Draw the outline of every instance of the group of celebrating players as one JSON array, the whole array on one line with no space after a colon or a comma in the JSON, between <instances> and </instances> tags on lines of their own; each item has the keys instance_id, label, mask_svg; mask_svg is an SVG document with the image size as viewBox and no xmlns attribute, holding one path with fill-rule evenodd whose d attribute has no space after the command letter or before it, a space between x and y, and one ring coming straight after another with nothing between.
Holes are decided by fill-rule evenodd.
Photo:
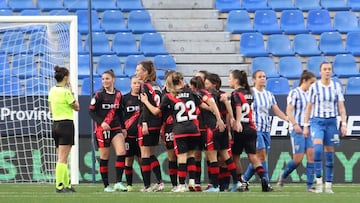
<instances>
[{"instance_id":1,"label":"group of celebrating players","mask_svg":"<svg viewBox=\"0 0 360 203\"><path fill-rule=\"evenodd\" d=\"M168 155L168 172L172 186L171 192L198 191L209 192L230 191L234 192L250 190L248 182L255 173L259 176L263 193L273 191L269 181L267 162L267 155L270 150L270 109L278 117L290 123L293 129L291 136L293 141L294 158L286 167L277 184L282 188L285 178L300 164L305 152L307 156L307 192L322 192L322 151L325 144L326 178L325 191L331 193L331 185L333 173L334 146L338 145L338 140L333 139L336 134L336 116L339 111L342 121L341 134L346 134L346 116L343 96L337 85L330 80L332 69L331 64L323 63L320 68L321 75L320 86L312 85L316 79L312 72L304 71L301 76L299 87L292 90L288 97L286 114L280 110L273 94L265 89L266 81L265 72L261 70L255 71L252 76L254 87L250 87L246 71L234 70L229 73L229 85L233 90L230 94L220 90L221 82L219 75L203 71L198 72L187 84L180 72L168 71L163 89L156 83L156 71L152 61L143 61L138 64L135 75L131 80L131 91L123 96L119 90L114 88L115 76L112 70L105 71L102 75L102 89L94 94L90 104L89 112L96 125L96 136L100 157L100 170L105 192L124 191L132 191L132 164L136 155L140 164L144 186L140 191L147 192L155 192L164 190L160 165L155 155L155 148L159 143L160 137L165 144ZM116 171L116 184L110 187L108 175L108 163L111 143L115 149L116 157L115 167ZM201 165L203 150L207 164L209 183L207 189L200 187ZM243 151L247 153L250 163L244 173L240 161L240 156ZM328 106L319 105L325 113L317 115L313 113L317 107L319 101L327 102ZM157 182L151 187L151 172L154 172ZM127 185L123 185L122 178L124 171ZM310 117L313 134L309 136ZM314 172L316 176L316 188L313 188ZM325 90L324 99L318 98ZM325 92L327 87L332 96ZM332 128L323 128L325 118L325 125ZM335 130L332 126L335 117Z\"/></svg>"}]
</instances>

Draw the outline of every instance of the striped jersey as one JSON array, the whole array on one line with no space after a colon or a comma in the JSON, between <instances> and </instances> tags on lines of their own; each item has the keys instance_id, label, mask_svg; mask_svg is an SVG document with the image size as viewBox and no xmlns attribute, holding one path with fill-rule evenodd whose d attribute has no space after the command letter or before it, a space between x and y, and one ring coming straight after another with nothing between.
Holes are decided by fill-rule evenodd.
<instances>
[{"instance_id":1,"label":"striped jersey","mask_svg":"<svg viewBox=\"0 0 360 203\"><path fill-rule=\"evenodd\" d=\"M294 107L293 111L293 115L295 119L296 123L303 127L304 123L304 119L305 111L307 103L308 92L303 91L300 87L297 87L289 92L287 99L287 105L291 105Z\"/></svg>"},{"instance_id":2,"label":"striped jersey","mask_svg":"<svg viewBox=\"0 0 360 203\"><path fill-rule=\"evenodd\" d=\"M277 103L274 96L271 92L266 90L260 91L259 92L256 88L252 88L254 99L253 106L254 118L256 125L257 131L266 132L270 132L271 127L271 123L269 115L269 111L273 105L276 105Z\"/></svg>"},{"instance_id":3,"label":"striped jersey","mask_svg":"<svg viewBox=\"0 0 360 203\"><path fill-rule=\"evenodd\" d=\"M344 97L341 91L341 87L339 83L335 83L332 81L330 81L330 85L326 86L319 81L318 81L311 85L309 92L308 102L310 102L314 105L312 109L311 116L311 117L326 118L332 118L338 116L338 102L340 101L344 102Z\"/></svg>"}]
</instances>

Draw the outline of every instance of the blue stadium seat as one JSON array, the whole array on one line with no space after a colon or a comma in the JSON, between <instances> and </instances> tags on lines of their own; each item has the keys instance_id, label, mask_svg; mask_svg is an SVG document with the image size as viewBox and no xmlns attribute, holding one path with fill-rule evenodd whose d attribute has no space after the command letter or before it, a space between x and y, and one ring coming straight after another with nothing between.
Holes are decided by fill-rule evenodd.
<instances>
[{"instance_id":1,"label":"blue stadium seat","mask_svg":"<svg viewBox=\"0 0 360 203\"><path fill-rule=\"evenodd\" d=\"M347 0L347 6L351 8L352 11L360 11L360 0Z\"/></svg>"},{"instance_id":2,"label":"blue stadium seat","mask_svg":"<svg viewBox=\"0 0 360 203\"><path fill-rule=\"evenodd\" d=\"M287 34L295 34L308 33L308 31L305 26L303 12L299 10L284 10L281 12L280 23L280 29L284 31Z\"/></svg>"},{"instance_id":3,"label":"blue stadium seat","mask_svg":"<svg viewBox=\"0 0 360 203\"><path fill-rule=\"evenodd\" d=\"M29 42L29 51L30 51L35 55L41 54L40 55L44 54L49 51L48 40L50 39L47 37L47 33L45 32L39 31L41 32L35 32L31 34L30 33Z\"/></svg>"},{"instance_id":4,"label":"blue stadium seat","mask_svg":"<svg viewBox=\"0 0 360 203\"><path fill-rule=\"evenodd\" d=\"M49 10L48 15L60 16L63 16L70 15L69 11L65 9L55 9L50 11Z\"/></svg>"},{"instance_id":5,"label":"blue stadium seat","mask_svg":"<svg viewBox=\"0 0 360 203\"><path fill-rule=\"evenodd\" d=\"M345 33L353 31L360 31L360 28L358 24L358 19L355 13L350 11L337 11L334 17L334 29L335 29L341 33Z\"/></svg>"},{"instance_id":6,"label":"blue stadium seat","mask_svg":"<svg viewBox=\"0 0 360 203\"><path fill-rule=\"evenodd\" d=\"M345 53L348 53L345 49L343 45L343 42L340 33L336 32L325 32L320 35L319 47L321 51L322 51L324 55L333 55Z\"/></svg>"},{"instance_id":7,"label":"blue stadium seat","mask_svg":"<svg viewBox=\"0 0 360 203\"><path fill-rule=\"evenodd\" d=\"M312 57L308 57L306 62L307 66L307 70L310 71L315 74L315 75L318 79L320 76L320 64L324 62L329 62L329 61L326 57L322 56L310 56Z\"/></svg>"},{"instance_id":8,"label":"blue stadium seat","mask_svg":"<svg viewBox=\"0 0 360 203\"><path fill-rule=\"evenodd\" d=\"M131 88L131 79L128 77L119 77L121 78L116 78L115 83L115 88L119 90L120 90L123 95L129 92L130 92Z\"/></svg>"},{"instance_id":9,"label":"blue stadium seat","mask_svg":"<svg viewBox=\"0 0 360 203\"><path fill-rule=\"evenodd\" d=\"M8 6L7 1L0 1L0 10L4 10L2 9L6 10L9 10L10 8Z\"/></svg>"},{"instance_id":10,"label":"blue stadium seat","mask_svg":"<svg viewBox=\"0 0 360 203\"><path fill-rule=\"evenodd\" d=\"M104 32L93 32L92 35L92 49L93 55L97 56L107 54L111 54L113 53L110 48L109 40L107 36ZM86 39L85 46L85 51L89 51L89 36L88 34Z\"/></svg>"},{"instance_id":11,"label":"blue stadium seat","mask_svg":"<svg viewBox=\"0 0 360 203\"><path fill-rule=\"evenodd\" d=\"M112 33L123 32L127 32L128 30L126 25L124 19L122 12L118 10L107 10L103 12L103 13L101 21L101 28L107 33L114 34Z\"/></svg>"},{"instance_id":12,"label":"blue stadium seat","mask_svg":"<svg viewBox=\"0 0 360 203\"><path fill-rule=\"evenodd\" d=\"M125 74L131 77L135 74L136 68L139 62L146 60L145 56L143 55L130 55L126 57L124 65L124 70Z\"/></svg>"},{"instance_id":13,"label":"blue stadium seat","mask_svg":"<svg viewBox=\"0 0 360 203\"><path fill-rule=\"evenodd\" d=\"M346 50L348 51L355 56L360 56L360 31L358 32L351 32L347 33L346 42Z\"/></svg>"},{"instance_id":14,"label":"blue stadium seat","mask_svg":"<svg viewBox=\"0 0 360 203\"><path fill-rule=\"evenodd\" d=\"M321 55L321 51L319 49L318 44L315 38L315 37L310 34L298 34L297 36L296 34L293 40L293 45L295 53L300 55L301 56L312 56Z\"/></svg>"},{"instance_id":15,"label":"blue stadium seat","mask_svg":"<svg viewBox=\"0 0 360 203\"><path fill-rule=\"evenodd\" d=\"M132 31L135 34L140 34L148 32L155 32L155 30L152 24L150 15L148 11L144 10L133 10L135 11L130 11L128 15L128 29Z\"/></svg>"},{"instance_id":16,"label":"blue stadium seat","mask_svg":"<svg viewBox=\"0 0 360 203\"><path fill-rule=\"evenodd\" d=\"M123 11L124 12L128 12L134 10L141 10L145 9L142 4L142 1L140 0L117 0L117 7Z\"/></svg>"},{"instance_id":17,"label":"blue stadium seat","mask_svg":"<svg viewBox=\"0 0 360 203\"><path fill-rule=\"evenodd\" d=\"M24 93L24 92L20 84L21 84L19 78L16 76L13 76L9 77L0 77L0 84L3 84L1 85L0 86L0 95L6 96L15 95L23 95Z\"/></svg>"},{"instance_id":18,"label":"blue stadium seat","mask_svg":"<svg viewBox=\"0 0 360 203\"><path fill-rule=\"evenodd\" d=\"M244 55L246 57L267 56L270 54L265 50L264 41L262 34L254 32L255 33L245 33L241 34L240 43L240 53Z\"/></svg>"},{"instance_id":19,"label":"blue stadium seat","mask_svg":"<svg viewBox=\"0 0 360 203\"><path fill-rule=\"evenodd\" d=\"M250 71L251 76L255 71L259 70L263 70L265 73L267 78L274 78L280 77L279 73L277 71L275 63L272 58L268 57L254 57L252 61Z\"/></svg>"},{"instance_id":20,"label":"blue stadium seat","mask_svg":"<svg viewBox=\"0 0 360 203\"><path fill-rule=\"evenodd\" d=\"M37 7L43 11L47 11L60 9L64 9L63 1L61 0L50 0L52 1L46 0L37 0Z\"/></svg>"},{"instance_id":21,"label":"blue stadium seat","mask_svg":"<svg viewBox=\"0 0 360 203\"><path fill-rule=\"evenodd\" d=\"M118 32L120 33L116 33L113 37L112 46L112 51L114 52L119 56L136 55L141 54L139 50L138 49L135 37L132 33L126 32Z\"/></svg>"},{"instance_id":22,"label":"blue stadium seat","mask_svg":"<svg viewBox=\"0 0 360 203\"><path fill-rule=\"evenodd\" d=\"M320 34L324 32L327 32L334 31L334 29L332 26L332 24L330 16L329 11L322 9L318 10L311 10L308 12L307 21L307 29L313 34Z\"/></svg>"},{"instance_id":23,"label":"blue stadium seat","mask_svg":"<svg viewBox=\"0 0 360 203\"><path fill-rule=\"evenodd\" d=\"M350 54L339 54L335 56L333 60L333 70L336 76L340 78L345 78L349 77L360 76L359 69L357 66L356 61L354 56Z\"/></svg>"},{"instance_id":24,"label":"blue stadium seat","mask_svg":"<svg viewBox=\"0 0 360 203\"><path fill-rule=\"evenodd\" d=\"M271 92L275 95L286 95L289 93L290 89L290 87L288 79L283 77L278 77L280 78L269 78L267 79L266 90L270 91Z\"/></svg>"},{"instance_id":25,"label":"blue stadium seat","mask_svg":"<svg viewBox=\"0 0 360 203\"><path fill-rule=\"evenodd\" d=\"M253 26L250 19L249 13L245 10L233 10L229 12L226 23L226 30L234 34L248 32L253 32Z\"/></svg>"},{"instance_id":26,"label":"blue stadium seat","mask_svg":"<svg viewBox=\"0 0 360 203\"><path fill-rule=\"evenodd\" d=\"M8 9L0 9L0 16L13 16L14 14L12 10Z\"/></svg>"},{"instance_id":27,"label":"blue stadium seat","mask_svg":"<svg viewBox=\"0 0 360 203\"><path fill-rule=\"evenodd\" d=\"M157 73L157 77L160 79L165 79L165 71L168 70L175 70L176 68L176 63L174 59L171 55L156 55L153 60Z\"/></svg>"},{"instance_id":28,"label":"blue stadium seat","mask_svg":"<svg viewBox=\"0 0 360 203\"><path fill-rule=\"evenodd\" d=\"M41 15L41 11L38 9L23 9L25 10L21 10L19 14L21 16L39 16Z\"/></svg>"},{"instance_id":29,"label":"blue stadium seat","mask_svg":"<svg viewBox=\"0 0 360 203\"><path fill-rule=\"evenodd\" d=\"M18 55L14 55L12 61L12 67L11 74L14 75L18 76L21 79L37 76L39 76L39 71L36 64L34 56L31 54L16 54Z\"/></svg>"},{"instance_id":30,"label":"blue stadium seat","mask_svg":"<svg viewBox=\"0 0 360 203\"><path fill-rule=\"evenodd\" d=\"M277 34L282 33L282 31L279 26L278 20L276 14L277 13L273 10L257 10L255 11L254 20L254 30L264 34Z\"/></svg>"},{"instance_id":31,"label":"blue stadium seat","mask_svg":"<svg viewBox=\"0 0 360 203\"><path fill-rule=\"evenodd\" d=\"M344 92L344 90L343 85L341 79L337 78L339 77L333 76L332 75L331 80L335 83L339 83L342 91L343 94Z\"/></svg>"},{"instance_id":32,"label":"blue stadium seat","mask_svg":"<svg viewBox=\"0 0 360 203\"><path fill-rule=\"evenodd\" d=\"M81 89L81 95L90 95L91 93L91 85L93 85L93 93L95 93L101 89L102 87L102 78L100 77L93 77L93 79L92 84L90 78L91 77L88 77L83 79Z\"/></svg>"},{"instance_id":33,"label":"blue stadium seat","mask_svg":"<svg viewBox=\"0 0 360 203\"><path fill-rule=\"evenodd\" d=\"M267 6L267 4L266 0L242 0L242 5L241 3L242 8L243 8L250 12L255 12L257 10L271 9Z\"/></svg>"},{"instance_id":34,"label":"blue stadium seat","mask_svg":"<svg viewBox=\"0 0 360 203\"><path fill-rule=\"evenodd\" d=\"M80 32L82 34L86 34L89 32L88 19L88 11L86 10L78 10L77 9L76 14L78 17L78 32ZM92 25L92 31L94 32L98 32L102 31L101 26L100 28L99 18L97 12L94 10L91 11Z\"/></svg>"},{"instance_id":35,"label":"blue stadium seat","mask_svg":"<svg viewBox=\"0 0 360 203\"><path fill-rule=\"evenodd\" d=\"M215 3L215 8L221 12L227 13L233 10L237 10L242 9L241 4L239 0L216 0Z\"/></svg>"},{"instance_id":36,"label":"blue stadium seat","mask_svg":"<svg viewBox=\"0 0 360 203\"><path fill-rule=\"evenodd\" d=\"M280 11L288 9L288 10L295 9L293 2L288 0L268 0L268 7L269 7L274 10L276 11Z\"/></svg>"},{"instance_id":37,"label":"blue stadium seat","mask_svg":"<svg viewBox=\"0 0 360 203\"><path fill-rule=\"evenodd\" d=\"M291 43L289 37L286 35L278 34L274 34L269 36L268 37L267 42L267 46L268 52L274 56L290 56L295 54L291 45Z\"/></svg>"},{"instance_id":38,"label":"blue stadium seat","mask_svg":"<svg viewBox=\"0 0 360 203\"><path fill-rule=\"evenodd\" d=\"M294 6L299 9L305 11L311 10L320 9L322 8L319 3L319 0L294 0Z\"/></svg>"},{"instance_id":39,"label":"blue stadium seat","mask_svg":"<svg viewBox=\"0 0 360 203\"><path fill-rule=\"evenodd\" d=\"M7 76L11 75L10 64L6 54L0 54L0 72L3 74L0 74L0 76Z\"/></svg>"},{"instance_id":40,"label":"blue stadium seat","mask_svg":"<svg viewBox=\"0 0 360 203\"><path fill-rule=\"evenodd\" d=\"M63 0L64 8L66 8L71 12L75 12L77 10L87 10L88 8L88 0Z\"/></svg>"},{"instance_id":41,"label":"blue stadium seat","mask_svg":"<svg viewBox=\"0 0 360 203\"><path fill-rule=\"evenodd\" d=\"M126 76L123 71L121 64L120 58L118 56L114 55L101 55L99 58L97 65L96 71L98 75L102 75L105 71L112 69L114 72L116 77L124 77Z\"/></svg>"},{"instance_id":42,"label":"blue stadium seat","mask_svg":"<svg viewBox=\"0 0 360 203\"><path fill-rule=\"evenodd\" d=\"M346 5L345 0L320 0L320 5L325 9L331 11L342 11L349 10L349 7Z\"/></svg>"},{"instance_id":43,"label":"blue stadium seat","mask_svg":"<svg viewBox=\"0 0 360 203\"><path fill-rule=\"evenodd\" d=\"M281 76L290 79L299 79L303 71L302 64L300 59L294 56L289 56L287 57L283 57L279 59L278 66L278 71L280 75Z\"/></svg>"},{"instance_id":44,"label":"blue stadium seat","mask_svg":"<svg viewBox=\"0 0 360 203\"><path fill-rule=\"evenodd\" d=\"M96 10L97 11L102 11L114 9L117 9L116 2L113 0L108 1L104 2L104 0L91 0L91 4L92 8Z\"/></svg>"},{"instance_id":45,"label":"blue stadium seat","mask_svg":"<svg viewBox=\"0 0 360 203\"><path fill-rule=\"evenodd\" d=\"M139 50L146 56L151 56L168 54L168 53L165 48L164 45L162 37L159 33L145 33L141 35Z\"/></svg>"},{"instance_id":46,"label":"blue stadium seat","mask_svg":"<svg viewBox=\"0 0 360 203\"><path fill-rule=\"evenodd\" d=\"M25 95L48 95L49 89L49 82L46 78L42 77L38 77L37 76L30 78L26 79L24 83Z\"/></svg>"},{"instance_id":47,"label":"blue stadium seat","mask_svg":"<svg viewBox=\"0 0 360 203\"><path fill-rule=\"evenodd\" d=\"M88 54L79 54L78 57L78 79L82 79L88 77L90 77L90 59Z\"/></svg>"},{"instance_id":48,"label":"blue stadium seat","mask_svg":"<svg viewBox=\"0 0 360 203\"><path fill-rule=\"evenodd\" d=\"M34 1L24 0L10 0L8 1L8 5L13 11L17 12L25 9L36 9L36 7L34 3L32 2Z\"/></svg>"},{"instance_id":49,"label":"blue stadium seat","mask_svg":"<svg viewBox=\"0 0 360 203\"><path fill-rule=\"evenodd\" d=\"M351 77L347 79L346 87L345 92L346 95L359 95L360 93L360 77Z\"/></svg>"},{"instance_id":50,"label":"blue stadium seat","mask_svg":"<svg viewBox=\"0 0 360 203\"><path fill-rule=\"evenodd\" d=\"M23 32L19 31L6 31L3 35L2 37L0 49L2 52L9 53L23 53L27 52L27 43L24 36Z\"/></svg>"}]
</instances>

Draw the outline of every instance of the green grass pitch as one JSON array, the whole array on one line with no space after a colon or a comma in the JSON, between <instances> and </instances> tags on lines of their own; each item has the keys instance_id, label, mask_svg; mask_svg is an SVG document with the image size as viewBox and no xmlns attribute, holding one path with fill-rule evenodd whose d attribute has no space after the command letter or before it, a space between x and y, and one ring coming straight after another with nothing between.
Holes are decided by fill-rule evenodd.
<instances>
[{"instance_id":1,"label":"green grass pitch","mask_svg":"<svg viewBox=\"0 0 360 203\"><path fill-rule=\"evenodd\" d=\"M81 184L76 186L77 193L67 194L56 194L53 184L0 184L0 203L14 203L18 202L31 203L55 203L59 202L68 203L98 203L105 202L110 203L114 202L137 203L145 202L150 203L190 203L194 202L199 203L203 202L208 203L286 203L309 203L313 202L320 203L356 203L360 202L360 185L356 184L335 184L333 188L335 194L328 194L324 193L320 194L309 193L305 191L305 184L288 184L280 191L275 186L275 191L270 193L262 193L259 185L255 183L251 185L251 192L235 193L226 192L216 193L192 192L176 193L169 192L170 188L169 183L164 191L156 193L140 193L141 184L135 184L133 192L126 192L104 193L103 188L101 184Z\"/></svg>"}]
</instances>

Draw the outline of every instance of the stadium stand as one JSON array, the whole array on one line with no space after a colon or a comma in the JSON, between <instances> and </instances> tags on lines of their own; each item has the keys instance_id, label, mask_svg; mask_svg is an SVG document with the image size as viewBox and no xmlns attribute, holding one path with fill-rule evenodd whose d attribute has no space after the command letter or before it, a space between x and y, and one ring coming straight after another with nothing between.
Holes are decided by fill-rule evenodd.
<instances>
[{"instance_id":1,"label":"stadium stand","mask_svg":"<svg viewBox=\"0 0 360 203\"><path fill-rule=\"evenodd\" d=\"M322 9L321 8L319 1L320 0L294 0L294 7L295 7L301 10L306 11L318 9Z\"/></svg>"},{"instance_id":2,"label":"stadium stand","mask_svg":"<svg viewBox=\"0 0 360 203\"><path fill-rule=\"evenodd\" d=\"M128 29L132 31L135 34L140 34L148 32L155 32L155 30L152 24L150 15L148 11L144 10L132 10L134 11L130 11L128 15Z\"/></svg>"},{"instance_id":3,"label":"stadium stand","mask_svg":"<svg viewBox=\"0 0 360 203\"><path fill-rule=\"evenodd\" d=\"M358 19L355 13L350 11L337 11L334 17L334 29L341 33L345 33L353 31L360 31L360 28L358 24Z\"/></svg>"},{"instance_id":4,"label":"stadium stand","mask_svg":"<svg viewBox=\"0 0 360 203\"><path fill-rule=\"evenodd\" d=\"M113 53L111 50L108 37L107 36L104 32L93 32L92 35L92 44L93 54L96 56L98 56L106 54L111 54ZM89 36L88 34L85 43L85 51L89 51Z\"/></svg>"},{"instance_id":5,"label":"stadium stand","mask_svg":"<svg viewBox=\"0 0 360 203\"><path fill-rule=\"evenodd\" d=\"M322 34L320 33L334 31L334 29L332 26L332 24L329 11L322 9L318 9L320 10L311 10L308 12L307 19L307 29L313 34Z\"/></svg>"},{"instance_id":6,"label":"stadium stand","mask_svg":"<svg viewBox=\"0 0 360 203\"><path fill-rule=\"evenodd\" d=\"M358 65L357 67L356 61L354 56L350 54L339 54L335 56L333 60L333 70L336 76L340 78L345 78L358 76L360 75Z\"/></svg>"},{"instance_id":7,"label":"stadium stand","mask_svg":"<svg viewBox=\"0 0 360 203\"><path fill-rule=\"evenodd\" d=\"M8 5L12 10L17 12L25 9L36 9L36 7L33 1L25 0L9 0L8 3Z\"/></svg>"},{"instance_id":8,"label":"stadium stand","mask_svg":"<svg viewBox=\"0 0 360 203\"><path fill-rule=\"evenodd\" d=\"M272 54L274 56L290 56L295 54L292 47L289 37L286 35L278 34L274 34L269 36L268 37L267 42L267 46L268 52Z\"/></svg>"},{"instance_id":9,"label":"stadium stand","mask_svg":"<svg viewBox=\"0 0 360 203\"><path fill-rule=\"evenodd\" d=\"M315 37L310 34L299 34L294 36L293 42L294 52L299 55L302 56L314 56L321 55L321 51L319 50L317 41L316 41Z\"/></svg>"},{"instance_id":10,"label":"stadium stand","mask_svg":"<svg viewBox=\"0 0 360 203\"><path fill-rule=\"evenodd\" d=\"M263 36L259 33L256 32L252 33L244 33L241 35L240 44L240 53L247 57L266 56L270 55L269 54L265 49Z\"/></svg>"},{"instance_id":11,"label":"stadium stand","mask_svg":"<svg viewBox=\"0 0 360 203\"><path fill-rule=\"evenodd\" d=\"M270 7L272 9L276 11L280 11L288 9L290 10L291 9L295 9L293 2L294 1L280 0L268 0L267 3L268 3L268 7Z\"/></svg>"},{"instance_id":12,"label":"stadium stand","mask_svg":"<svg viewBox=\"0 0 360 203\"><path fill-rule=\"evenodd\" d=\"M139 48L140 52L141 52L146 56L151 56L168 54L168 53L165 48L164 45L162 37L159 33L145 33L141 35L141 36Z\"/></svg>"},{"instance_id":13,"label":"stadium stand","mask_svg":"<svg viewBox=\"0 0 360 203\"><path fill-rule=\"evenodd\" d=\"M284 77L290 79L299 79L303 70L301 60L298 58L294 56L288 56L286 57L281 57L279 60L278 67L278 71L281 77Z\"/></svg>"},{"instance_id":14,"label":"stadium stand","mask_svg":"<svg viewBox=\"0 0 360 203\"><path fill-rule=\"evenodd\" d=\"M343 41L341 37L341 34L337 32L324 32L320 34L319 48L323 53L324 55L329 56L334 56L332 55L347 53L343 44Z\"/></svg>"},{"instance_id":15,"label":"stadium stand","mask_svg":"<svg viewBox=\"0 0 360 203\"><path fill-rule=\"evenodd\" d=\"M276 14L277 13L273 10L256 10L254 15L254 30L255 30L263 34L277 34L282 33L282 31L279 26L278 20Z\"/></svg>"},{"instance_id":16,"label":"stadium stand","mask_svg":"<svg viewBox=\"0 0 360 203\"><path fill-rule=\"evenodd\" d=\"M359 95L360 93L360 77L349 77L347 81L345 90L345 94L350 95Z\"/></svg>"},{"instance_id":17,"label":"stadium stand","mask_svg":"<svg viewBox=\"0 0 360 203\"><path fill-rule=\"evenodd\" d=\"M114 71L116 77L126 77L126 76L123 71L121 64L120 58L118 56L114 55L101 55L98 60L98 61L96 69L97 74L100 75L104 72L111 69Z\"/></svg>"},{"instance_id":18,"label":"stadium stand","mask_svg":"<svg viewBox=\"0 0 360 203\"><path fill-rule=\"evenodd\" d=\"M124 12L128 12L134 10L141 10L145 9L142 4L142 1L140 0L119 0L115 1L117 2L117 7L123 11Z\"/></svg>"},{"instance_id":19,"label":"stadium stand","mask_svg":"<svg viewBox=\"0 0 360 203\"><path fill-rule=\"evenodd\" d=\"M268 5L267 7L267 2L263 0L242 0L242 4L241 4L243 8L250 12L254 12L258 10L269 9Z\"/></svg>"}]
</instances>

